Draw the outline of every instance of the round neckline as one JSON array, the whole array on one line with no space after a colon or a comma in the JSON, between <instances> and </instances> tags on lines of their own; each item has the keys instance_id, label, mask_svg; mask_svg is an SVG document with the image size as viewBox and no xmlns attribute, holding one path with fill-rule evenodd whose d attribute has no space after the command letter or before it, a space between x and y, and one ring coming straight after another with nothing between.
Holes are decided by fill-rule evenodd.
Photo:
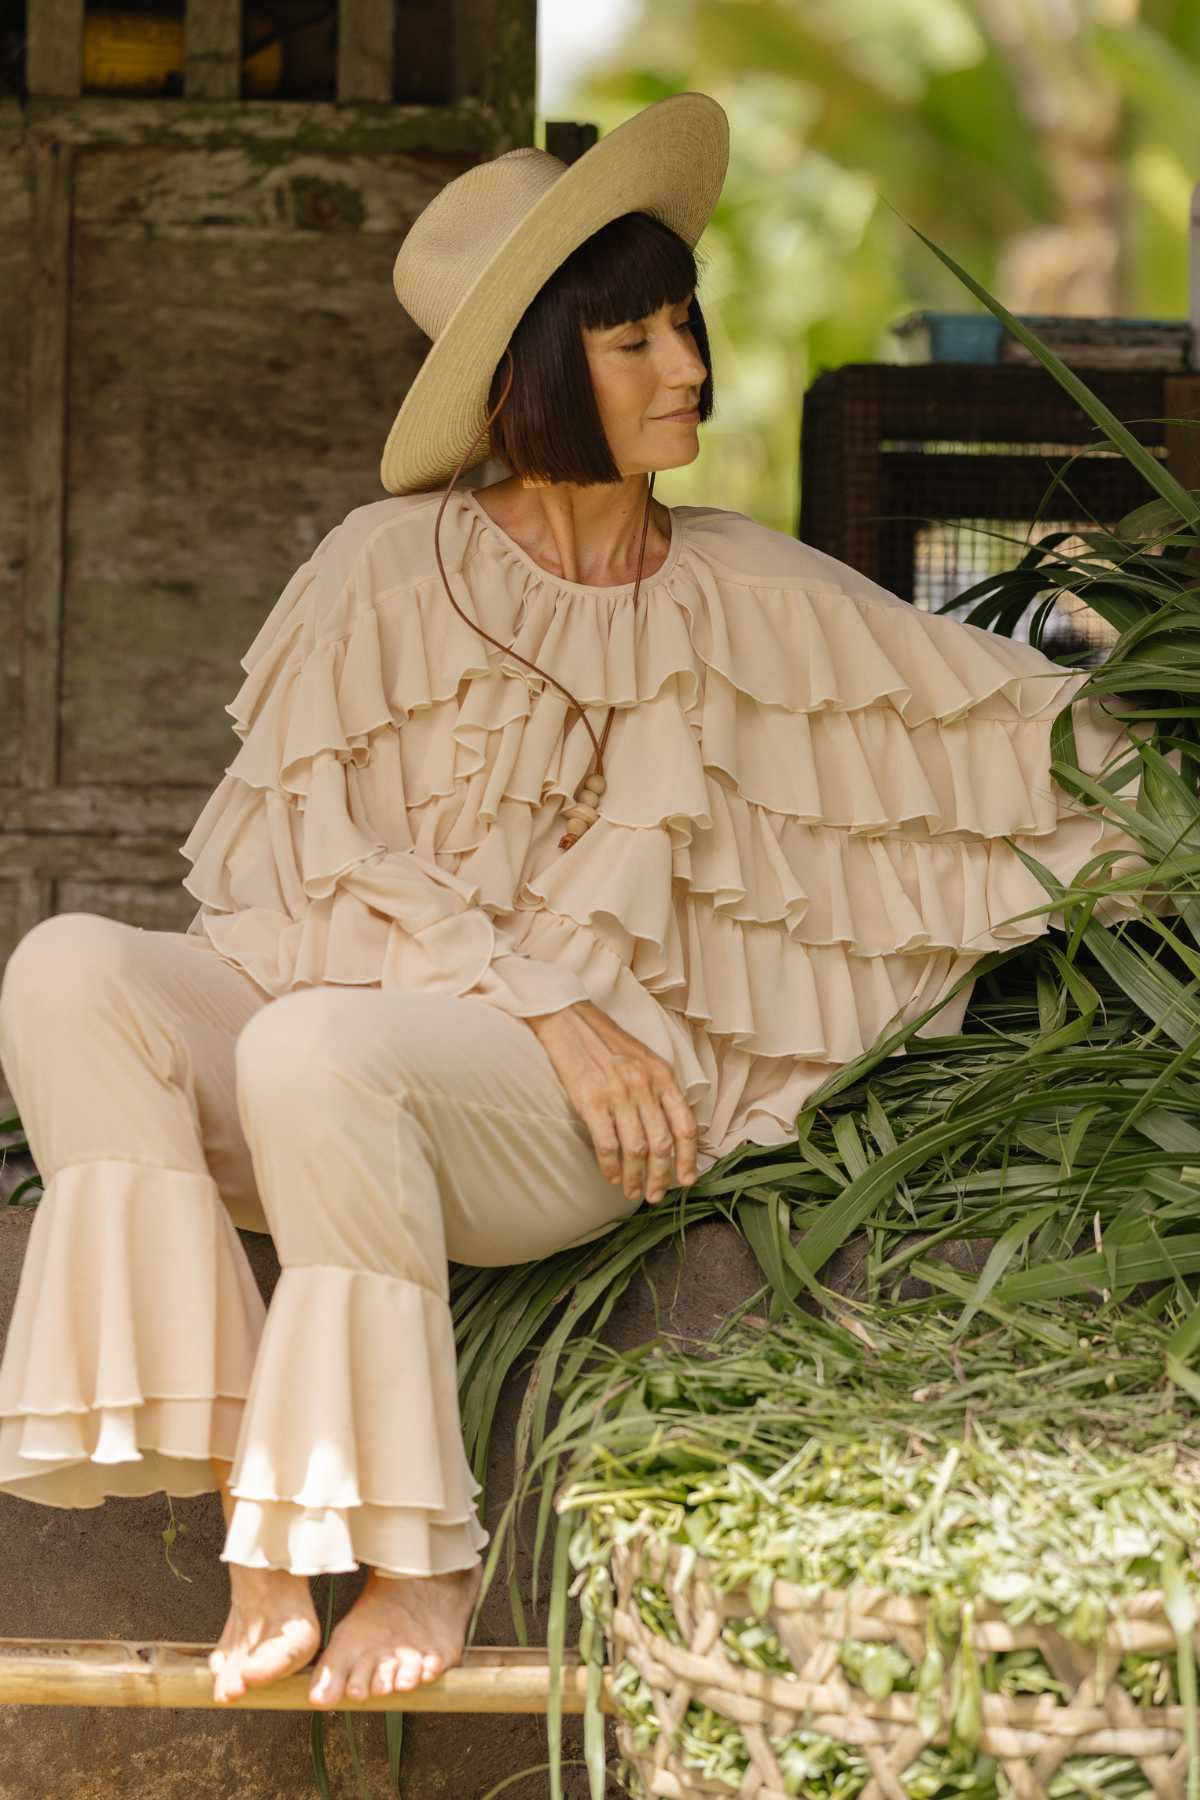
<instances>
[{"instance_id":1,"label":"round neckline","mask_svg":"<svg viewBox=\"0 0 1200 1800\"><path fill-rule=\"evenodd\" d=\"M495 521L479 502L472 489L463 487L456 490L475 514L492 529L515 557L532 573L569 592L582 594L611 596L632 595L638 585L636 580L621 584L597 585L573 582L542 566ZM683 533L677 509L667 506L672 530L667 553L660 567L651 575L643 576L639 592L645 591L670 575L678 559L682 547Z\"/></svg>"}]
</instances>

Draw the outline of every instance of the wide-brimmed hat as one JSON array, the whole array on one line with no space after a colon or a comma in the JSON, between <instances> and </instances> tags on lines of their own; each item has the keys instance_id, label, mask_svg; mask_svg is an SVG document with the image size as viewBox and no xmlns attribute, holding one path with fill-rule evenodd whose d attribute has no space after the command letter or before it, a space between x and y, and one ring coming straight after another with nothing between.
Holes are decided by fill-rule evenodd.
<instances>
[{"instance_id":1,"label":"wide-brimmed hat","mask_svg":"<svg viewBox=\"0 0 1200 1800\"><path fill-rule=\"evenodd\" d=\"M520 147L473 167L441 189L409 228L395 261L394 285L398 300L432 343L391 427L381 461L382 485L394 495L426 491L446 484L478 438L470 468L492 454L485 430L491 379L521 317L549 276L592 234L625 212L651 211L694 249L715 208L729 161L729 124L722 106L706 93L684 92L651 104L600 139L571 164L533 146Z\"/></svg>"}]
</instances>

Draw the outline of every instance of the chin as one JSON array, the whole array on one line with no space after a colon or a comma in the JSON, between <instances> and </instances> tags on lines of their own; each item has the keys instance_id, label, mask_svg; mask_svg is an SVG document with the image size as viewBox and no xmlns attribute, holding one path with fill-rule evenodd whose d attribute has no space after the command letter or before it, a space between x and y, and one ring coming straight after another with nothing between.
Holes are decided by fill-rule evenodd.
<instances>
[{"instance_id":1,"label":"chin","mask_svg":"<svg viewBox=\"0 0 1200 1800\"><path fill-rule=\"evenodd\" d=\"M687 466L697 460L699 453L699 442L697 437L689 450L679 455L673 462L663 466L675 468Z\"/></svg>"},{"instance_id":2,"label":"chin","mask_svg":"<svg viewBox=\"0 0 1200 1800\"><path fill-rule=\"evenodd\" d=\"M656 473L687 466L697 460L699 452L698 436L689 446L682 447L676 455L658 460L652 464L647 465L647 472Z\"/></svg>"}]
</instances>

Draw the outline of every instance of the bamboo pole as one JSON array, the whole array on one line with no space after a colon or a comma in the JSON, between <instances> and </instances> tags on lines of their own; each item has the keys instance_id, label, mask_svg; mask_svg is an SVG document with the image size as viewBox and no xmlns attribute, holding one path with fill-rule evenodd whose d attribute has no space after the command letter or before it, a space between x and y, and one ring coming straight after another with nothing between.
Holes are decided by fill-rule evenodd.
<instances>
[{"instance_id":1,"label":"bamboo pole","mask_svg":"<svg viewBox=\"0 0 1200 1800\"><path fill-rule=\"evenodd\" d=\"M215 1709L208 1659L214 1645L192 1643L0 1638L0 1704ZM544 1648L484 1645L466 1650L463 1663L413 1690L355 1701L340 1701L332 1708L312 1707L306 1697L312 1671L302 1671L265 1686L252 1688L240 1700L219 1704L243 1710L389 1711L535 1714L545 1712L549 1693L549 1668ZM576 1653L565 1654L563 1674L563 1713L582 1713L587 1675ZM606 1684L602 1702L604 1711L613 1711Z\"/></svg>"}]
</instances>

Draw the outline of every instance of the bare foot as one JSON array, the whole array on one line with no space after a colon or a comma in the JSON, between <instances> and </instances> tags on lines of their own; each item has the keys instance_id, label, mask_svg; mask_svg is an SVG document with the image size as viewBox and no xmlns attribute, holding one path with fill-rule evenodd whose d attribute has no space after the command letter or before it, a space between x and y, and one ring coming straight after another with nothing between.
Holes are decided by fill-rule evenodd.
<instances>
[{"instance_id":1,"label":"bare foot","mask_svg":"<svg viewBox=\"0 0 1200 1800\"><path fill-rule=\"evenodd\" d=\"M315 1671L308 1693L311 1704L329 1708L342 1698L359 1699L413 1688L461 1662L466 1630L482 1579L481 1561L470 1568L427 1577L386 1578L371 1569L356 1603L337 1625Z\"/></svg>"},{"instance_id":2,"label":"bare foot","mask_svg":"<svg viewBox=\"0 0 1200 1800\"><path fill-rule=\"evenodd\" d=\"M231 1607L221 1639L208 1660L214 1675L214 1701L225 1702L238 1699L250 1686L264 1685L304 1667L320 1644L321 1633L312 1602L308 1579L283 1570L257 1569L230 1563Z\"/></svg>"}]
</instances>

